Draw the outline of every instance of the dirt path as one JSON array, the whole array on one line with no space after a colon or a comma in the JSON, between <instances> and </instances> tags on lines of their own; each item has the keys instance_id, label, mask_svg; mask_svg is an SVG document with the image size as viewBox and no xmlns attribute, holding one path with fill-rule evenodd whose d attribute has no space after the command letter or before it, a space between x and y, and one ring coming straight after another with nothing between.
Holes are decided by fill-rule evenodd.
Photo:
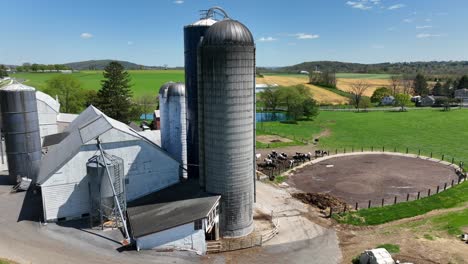
<instances>
[{"instance_id":1,"label":"dirt path","mask_svg":"<svg viewBox=\"0 0 468 264\"><path fill-rule=\"evenodd\" d=\"M348 99L335 93L331 92L327 90L313 85L307 84L308 79L304 78L297 77L277 76L266 76L263 78L257 78L257 83L262 84L267 84L271 85L273 84L277 84L281 86L287 86L304 85L310 89L313 94L314 99L320 103L333 104L343 104L348 102Z\"/></svg>"},{"instance_id":2,"label":"dirt path","mask_svg":"<svg viewBox=\"0 0 468 264\"><path fill-rule=\"evenodd\" d=\"M336 228L340 241L340 245L343 255L343 263L351 263L352 258L356 256L364 250L375 247L380 244L390 243L399 245L401 249L400 253L393 256L397 259L416 263L465 263L468 258L468 245L443 231L435 232L432 230L430 224L425 225L423 229L417 229L411 228L411 224L436 216L463 210L468 208L468 204L463 205L465 206L450 209L436 210L423 215L396 221L378 226L362 227L343 225L337 225ZM430 236L425 236L429 233L433 234Z\"/></svg>"}]
</instances>

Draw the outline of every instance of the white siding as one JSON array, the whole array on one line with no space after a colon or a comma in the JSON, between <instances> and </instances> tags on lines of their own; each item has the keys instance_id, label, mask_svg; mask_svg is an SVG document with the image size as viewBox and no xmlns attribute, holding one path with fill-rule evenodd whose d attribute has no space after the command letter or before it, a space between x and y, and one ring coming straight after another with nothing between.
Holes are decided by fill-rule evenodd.
<instances>
[{"instance_id":1,"label":"white siding","mask_svg":"<svg viewBox=\"0 0 468 264\"><path fill-rule=\"evenodd\" d=\"M101 135L102 145L105 151L109 154L117 156L124 160L124 173L128 183L126 186L127 196L127 200L130 201L153 192L160 190L179 182L179 163L170 157L160 149L152 144L142 140L135 140L135 138L126 134L113 129ZM98 154L98 150L95 143L81 146L80 152L64 165L40 187L44 190L42 194L45 217L46 221L56 219L56 212L59 206L64 213L71 212L75 213L74 209L64 209L75 204L68 202L71 198L76 199L81 199L85 203L89 204L88 199L88 193L83 192L77 192L82 195L72 197L75 193L68 191L65 186L86 183L86 192L87 192L86 167L87 161L94 155ZM59 217L71 217L76 215L62 215ZM82 212L83 207L80 207L80 214L89 212ZM129 141L113 142L117 140L125 140Z\"/></svg>"},{"instance_id":2,"label":"white siding","mask_svg":"<svg viewBox=\"0 0 468 264\"><path fill-rule=\"evenodd\" d=\"M199 252L201 254L206 254L206 243L205 239L204 228L198 230L194 230L194 223L192 222L187 224L176 227L156 233L152 234L142 237L136 239L137 245L137 249L139 250L160 249L158 250L173 249L194 250Z\"/></svg>"},{"instance_id":3,"label":"white siding","mask_svg":"<svg viewBox=\"0 0 468 264\"><path fill-rule=\"evenodd\" d=\"M90 204L88 186L88 182L85 180L78 184L72 183L68 184L58 185L42 188L43 204L47 206L45 212L45 218L48 220L53 220L64 217L72 218L75 217L79 217L83 214L89 213Z\"/></svg>"}]
</instances>

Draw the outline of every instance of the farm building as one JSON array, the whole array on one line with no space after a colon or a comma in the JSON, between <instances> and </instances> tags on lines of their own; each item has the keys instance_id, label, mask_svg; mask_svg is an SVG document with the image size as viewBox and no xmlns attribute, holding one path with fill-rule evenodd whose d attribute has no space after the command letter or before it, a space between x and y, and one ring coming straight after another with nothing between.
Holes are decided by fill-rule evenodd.
<instances>
[{"instance_id":1,"label":"farm building","mask_svg":"<svg viewBox=\"0 0 468 264\"><path fill-rule=\"evenodd\" d=\"M186 183L180 183L142 198L130 203L127 211L133 239L136 243L137 250L152 249L166 250L171 249L176 249L193 250L201 254L206 253L206 240L214 240L219 238L219 204L220 196L216 195L210 195L201 191L198 187L196 182L190 181Z\"/></svg>"},{"instance_id":2,"label":"farm building","mask_svg":"<svg viewBox=\"0 0 468 264\"><path fill-rule=\"evenodd\" d=\"M384 96L386 97L382 98L381 103L381 105L386 105L384 106L393 105L395 101L395 98L392 96Z\"/></svg>"},{"instance_id":3,"label":"farm building","mask_svg":"<svg viewBox=\"0 0 468 264\"><path fill-rule=\"evenodd\" d=\"M466 88L462 89L459 89L455 91L455 98L459 100L463 106L468 106L468 89Z\"/></svg>"},{"instance_id":4,"label":"farm building","mask_svg":"<svg viewBox=\"0 0 468 264\"><path fill-rule=\"evenodd\" d=\"M44 146L48 152L43 158L37 181L42 191L42 198L45 221L51 221L81 217L90 213L91 205L88 185L91 179L87 172L87 162L98 152L97 137L102 142L101 147L109 154L123 159L123 176L125 180L126 200L131 201L143 196L170 186L179 182L180 164L154 143L122 123L108 117L97 109L90 106L72 122L64 132L46 137Z\"/></svg>"}]
</instances>

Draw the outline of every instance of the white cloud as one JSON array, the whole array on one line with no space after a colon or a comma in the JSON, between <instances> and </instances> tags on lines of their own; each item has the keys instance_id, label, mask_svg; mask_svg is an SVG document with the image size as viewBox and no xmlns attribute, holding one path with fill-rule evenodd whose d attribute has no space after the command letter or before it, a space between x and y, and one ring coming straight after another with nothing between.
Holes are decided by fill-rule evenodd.
<instances>
[{"instance_id":1,"label":"white cloud","mask_svg":"<svg viewBox=\"0 0 468 264\"><path fill-rule=\"evenodd\" d=\"M310 34L302 33L298 33L293 35L298 39L318 39L320 36L316 34Z\"/></svg>"},{"instance_id":2,"label":"white cloud","mask_svg":"<svg viewBox=\"0 0 468 264\"><path fill-rule=\"evenodd\" d=\"M387 8L389 10L393 10L400 9L406 6L407 5L401 4L395 4L397 5L393 5Z\"/></svg>"},{"instance_id":3,"label":"white cloud","mask_svg":"<svg viewBox=\"0 0 468 264\"><path fill-rule=\"evenodd\" d=\"M270 37L263 37L257 40L260 42L272 42L277 40L276 38Z\"/></svg>"},{"instance_id":4,"label":"white cloud","mask_svg":"<svg viewBox=\"0 0 468 264\"><path fill-rule=\"evenodd\" d=\"M411 19L404 19L403 22L407 23L411 23L415 20Z\"/></svg>"},{"instance_id":5,"label":"white cloud","mask_svg":"<svg viewBox=\"0 0 468 264\"><path fill-rule=\"evenodd\" d=\"M94 36L90 33L85 33L87 32L83 33L79 36L83 39L89 39L93 37Z\"/></svg>"},{"instance_id":6,"label":"white cloud","mask_svg":"<svg viewBox=\"0 0 468 264\"><path fill-rule=\"evenodd\" d=\"M366 0L361 0L357 1L348 1L345 3L353 8L357 9L366 10L372 9L371 2L370 2Z\"/></svg>"},{"instance_id":7,"label":"white cloud","mask_svg":"<svg viewBox=\"0 0 468 264\"><path fill-rule=\"evenodd\" d=\"M177 0L172 2L175 4L183 4L184 2L184 0Z\"/></svg>"},{"instance_id":8,"label":"white cloud","mask_svg":"<svg viewBox=\"0 0 468 264\"><path fill-rule=\"evenodd\" d=\"M440 37L443 35L437 34L422 33L415 36L418 38L431 38Z\"/></svg>"},{"instance_id":9,"label":"white cloud","mask_svg":"<svg viewBox=\"0 0 468 264\"><path fill-rule=\"evenodd\" d=\"M428 29L434 27L430 25L424 25L422 26L416 26L416 29Z\"/></svg>"}]
</instances>

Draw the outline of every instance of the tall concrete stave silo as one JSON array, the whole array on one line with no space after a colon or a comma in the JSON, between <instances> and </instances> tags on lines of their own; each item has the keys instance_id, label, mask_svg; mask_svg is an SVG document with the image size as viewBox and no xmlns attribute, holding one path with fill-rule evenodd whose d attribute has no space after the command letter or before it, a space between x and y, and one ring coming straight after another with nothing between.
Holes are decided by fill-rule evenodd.
<instances>
[{"instance_id":1,"label":"tall concrete stave silo","mask_svg":"<svg viewBox=\"0 0 468 264\"><path fill-rule=\"evenodd\" d=\"M175 83L171 82L164 85L163 97L159 101L164 103L160 104L161 126L161 142L162 148L166 150L169 154L180 162L184 168L186 168L187 162L187 151L186 134L187 130L186 125L186 110L185 89L185 85L182 83ZM187 173L186 169L182 169L181 176L183 178L187 178Z\"/></svg>"},{"instance_id":2,"label":"tall concrete stave silo","mask_svg":"<svg viewBox=\"0 0 468 264\"><path fill-rule=\"evenodd\" d=\"M184 27L184 42L185 64L186 105L187 113L187 140L188 163L192 165L188 167L188 177L193 178L197 178L199 175L197 166L192 166L198 164L198 151L199 147L198 140L198 93L197 48L202 38L210 27L217 22L208 15L206 17L194 23Z\"/></svg>"},{"instance_id":3,"label":"tall concrete stave silo","mask_svg":"<svg viewBox=\"0 0 468 264\"><path fill-rule=\"evenodd\" d=\"M236 237L248 235L253 229L254 176L255 172L255 99L255 45L251 32L240 22L228 19L215 23L207 32L198 50L199 70L199 106L200 178L207 192L221 194L220 228L223 237Z\"/></svg>"},{"instance_id":4,"label":"tall concrete stave silo","mask_svg":"<svg viewBox=\"0 0 468 264\"><path fill-rule=\"evenodd\" d=\"M20 84L11 84L0 90L0 101L2 116L2 126L5 136L6 151L11 184L16 184L24 177L31 179L35 184L41 160L41 142L36 99L36 93L34 88Z\"/></svg>"}]
</instances>

